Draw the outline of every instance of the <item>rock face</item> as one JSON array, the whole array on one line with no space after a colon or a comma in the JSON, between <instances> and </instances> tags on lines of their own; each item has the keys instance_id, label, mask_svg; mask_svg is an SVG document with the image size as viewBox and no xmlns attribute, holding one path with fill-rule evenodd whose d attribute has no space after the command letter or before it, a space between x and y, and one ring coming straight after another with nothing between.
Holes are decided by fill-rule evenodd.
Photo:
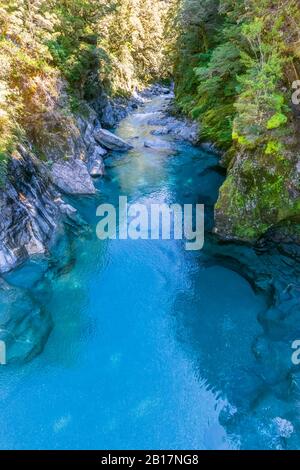
<instances>
[{"instance_id":1,"label":"rock face","mask_svg":"<svg viewBox=\"0 0 300 470\"><path fill-rule=\"evenodd\" d=\"M57 194L52 185L46 167L31 153L24 146L19 146L12 156L9 167L9 176L5 186L0 192L0 272L7 271L18 264L22 260L31 255L45 252L47 244L50 240L57 225L60 214L59 206L54 202Z\"/></svg>"},{"instance_id":2,"label":"rock face","mask_svg":"<svg viewBox=\"0 0 300 470\"><path fill-rule=\"evenodd\" d=\"M100 128L100 123L99 118L95 111L87 102L81 101L79 106L80 114L73 114L70 108L68 94L66 90L66 85L62 80L58 80L56 90L55 96L48 96L49 105L47 111L39 116L40 123L35 133L38 137L32 140L37 150L37 154L43 155L47 161L54 163L53 176L56 184L64 191L72 194L76 194L78 189L78 194L91 194L92 182L84 170L81 171L78 165L78 161L82 161L92 167L97 174L102 164L101 161L107 152L94 138L95 129ZM74 180L74 188L69 187L72 182L69 177L64 183L63 180L66 176L65 168L74 166L73 172ZM76 173L80 172L83 179L81 188ZM59 175L57 170L62 170L61 175ZM57 168L57 164L64 166ZM96 164L98 169L94 169Z\"/></svg>"},{"instance_id":3,"label":"rock face","mask_svg":"<svg viewBox=\"0 0 300 470\"><path fill-rule=\"evenodd\" d=\"M13 268L30 256L47 252L50 243L58 227L64 222L81 225L76 209L64 202L57 188L68 194L95 194L95 189L91 177L84 162L77 160L54 164L51 172L26 146L20 145L13 154L9 164L6 184L0 191L0 273L6 272Z\"/></svg>"},{"instance_id":4,"label":"rock face","mask_svg":"<svg viewBox=\"0 0 300 470\"><path fill-rule=\"evenodd\" d=\"M110 150L114 150L122 152L125 152L133 148L133 146L122 139L113 134L110 131L100 128L94 132L94 137L97 142L101 145Z\"/></svg>"},{"instance_id":5,"label":"rock face","mask_svg":"<svg viewBox=\"0 0 300 470\"><path fill-rule=\"evenodd\" d=\"M54 163L51 170L51 178L56 187L64 193L69 194L87 195L91 194L95 194L95 188L92 180L85 163L80 160L76 159L69 162Z\"/></svg>"},{"instance_id":6,"label":"rock face","mask_svg":"<svg viewBox=\"0 0 300 470\"><path fill-rule=\"evenodd\" d=\"M48 90L47 95L44 99L47 104L45 111L38 109L39 115L31 115L31 121L34 121L34 129L28 128L28 139L34 146L38 155L42 156L49 161L57 161L69 159L83 159L87 152L89 147L94 141L92 135L95 128L99 123L97 115L93 109L84 101L80 102L79 107L79 112L75 114L71 111L66 83L60 79L53 84L54 91L51 94Z\"/></svg>"},{"instance_id":7,"label":"rock face","mask_svg":"<svg viewBox=\"0 0 300 470\"><path fill-rule=\"evenodd\" d=\"M119 97L112 99L105 94L102 89L102 92L91 103L92 107L96 112L100 122L103 127L109 129L116 127L119 122L123 119L131 112L144 102L144 98L136 92L129 98L123 97Z\"/></svg>"}]
</instances>

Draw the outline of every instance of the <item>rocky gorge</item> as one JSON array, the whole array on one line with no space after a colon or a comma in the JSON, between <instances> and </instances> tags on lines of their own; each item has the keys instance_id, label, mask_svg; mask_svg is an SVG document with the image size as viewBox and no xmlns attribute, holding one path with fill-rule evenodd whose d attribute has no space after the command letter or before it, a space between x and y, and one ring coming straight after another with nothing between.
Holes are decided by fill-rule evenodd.
<instances>
[{"instance_id":1,"label":"rocky gorge","mask_svg":"<svg viewBox=\"0 0 300 470\"><path fill-rule=\"evenodd\" d=\"M300 17L297 0L285 0L280 4L225 0L134 0L46 1L45 0L0 2L0 346L6 346L0 377L0 448L94 448L287 449L300 448L299 389L299 364L292 362L293 343L299 341L300 259L299 200L299 144L298 107L291 107L289 88L299 74L298 31L291 19ZM146 206L159 203L204 204L205 240L203 250L187 252L181 239L146 238L104 240L97 238L98 206L110 203L119 212L121 194L131 203Z\"/></svg>"},{"instance_id":2,"label":"rocky gorge","mask_svg":"<svg viewBox=\"0 0 300 470\"><path fill-rule=\"evenodd\" d=\"M0 272L6 272L15 267L29 256L46 253L49 245L64 222L76 223L76 209L62 200L65 195L92 195L96 192L93 179L105 175L105 157L111 151L125 152L133 148L133 143L126 142L102 126L101 118L88 103L82 103L83 112L77 116L64 118L56 106L66 109L66 96L63 101L55 105L52 116L53 120L60 119L59 130L52 131L54 124L50 121L50 128L43 131L49 135L41 146L44 157L44 161L37 157L29 141L18 145L7 168L7 181L4 187L0 190L1 210L0 226L1 230L0 259ZM111 116L104 118L104 123L114 127L125 116L148 98L164 93L171 93L169 89L158 85L154 85L129 99L120 106L120 102L106 104L109 109L103 109L101 116ZM166 110L162 110L161 114L156 120L162 127L155 133L174 135L177 139L187 140L196 143L198 136L198 125L185 119L177 119L166 114ZM47 120L51 120L51 116L47 116ZM113 116L110 112L114 109Z\"/></svg>"}]
</instances>

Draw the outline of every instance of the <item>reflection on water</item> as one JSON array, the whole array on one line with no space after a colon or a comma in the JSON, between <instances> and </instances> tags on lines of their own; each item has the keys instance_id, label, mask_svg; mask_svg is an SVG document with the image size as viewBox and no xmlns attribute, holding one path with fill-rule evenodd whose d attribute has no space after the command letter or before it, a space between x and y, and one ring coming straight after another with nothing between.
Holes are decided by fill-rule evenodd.
<instances>
[{"instance_id":1,"label":"reflection on water","mask_svg":"<svg viewBox=\"0 0 300 470\"><path fill-rule=\"evenodd\" d=\"M204 252L186 252L182 241L133 240L101 242L95 236L96 208L102 202L117 203L119 195L126 195L129 202L206 203L206 230L212 227L213 207L223 178L218 169L218 157L188 145L173 141L170 136L154 137L150 132L156 128L148 124L168 97L157 97L119 125L118 134L132 142L135 148L124 155L115 154L106 159L107 175L96 183L99 190L96 197L72 199L90 229L78 231L71 227L53 248L50 258L33 260L6 277L8 291L3 291L1 315L7 315L11 328L24 341L32 341L27 351L18 346L14 353L15 363L0 370L0 448L122 449L207 449L297 446L296 434L283 438L281 429L290 417L296 398L287 395L281 377L266 375L266 363L259 364L258 352L270 347L264 322L270 299L256 288L247 267L259 263L253 250L239 247L235 256L233 246L220 247L208 233ZM145 147L145 140L152 140L155 148ZM288 281L294 282L292 268Z\"/></svg>"}]
</instances>

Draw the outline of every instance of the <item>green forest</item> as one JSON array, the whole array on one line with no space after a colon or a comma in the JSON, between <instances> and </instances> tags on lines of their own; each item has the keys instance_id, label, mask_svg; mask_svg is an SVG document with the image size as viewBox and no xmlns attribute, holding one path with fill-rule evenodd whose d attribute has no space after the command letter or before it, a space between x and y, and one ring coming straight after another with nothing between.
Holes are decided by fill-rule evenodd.
<instances>
[{"instance_id":1,"label":"green forest","mask_svg":"<svg viewBox=\"0 0 300 470\"><path fill-rule=\"evenodd\" d=\"M284 221L289 222L299 215L299 143L299 108L292 106L293 83L299 79L300 67L300 11L298 0L273 1L269 0L187 0L182 3L178 18L178 36L174 63L175 67L176 93L179 106L182 110L201 122L201 138L216 142L225 152L224 161L228 170L228 176L222 188L216 210L217 229L223 234L232 233L238 238L249 239L257 238L271 226Z\"/></svg>"},{"instance_id":2,"label":"green forest","mask_svg":"<svg viewBox=\"0 0 300 470\"><path fill-rule=\"evenodd\" d=\"M151 0L142 1L136 0L18 0L9 2L0 1L0 25L1 37L0 57L1 65L0 86L1 94L0 149L2 161L8 157L15 141L22 135L34 139L39 135L40 130L35 118L47 112L51 95L54 99L59 90L59 80L64 79L67 83L70 111L77 110L82 99L90 99L99 92L99 88L104 88L111 94L129 95L135 88L160 79L162 74L164 51L164 20L167 10L168 2Z\"/></svg>"},{"instance_id":3,"label":"green forest","mask_svg":"<svg viewBox=\"0 0 300 470\"><path fill-rule=\"evenodd\" d=\"M56 116L57 134L65 135L74 115L84 111L84 101L89 102L104 91L107 95L129 97L134 90L138 90L153 82L175 83L176 111L200 122L199 142L213 142L222 152L222 162L227 170L227 178L220 191L220 196L215 209L216 232L225 238L256 240L271 227L283 224L288 227L297 225L300 213L299 188L299 123L300 109L292 103L293 84L300 78L300 12L298 0L16 0L0 0L0 146L2 185L6 182L7 164L17 142L29 140L39 158L46 159L43 149L49 123L49 112ZM56 106L63 94L63 105Z\"/></svg>"}]
</instances>

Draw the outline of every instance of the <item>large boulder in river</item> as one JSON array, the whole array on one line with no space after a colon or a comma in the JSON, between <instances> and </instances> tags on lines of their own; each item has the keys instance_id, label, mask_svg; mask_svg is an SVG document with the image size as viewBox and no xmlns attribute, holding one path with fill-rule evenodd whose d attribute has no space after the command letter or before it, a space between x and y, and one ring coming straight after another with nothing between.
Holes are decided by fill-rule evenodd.
<instances>
[{"instance_id":1,"label":"large boulder in river","mask_svg":"<svg viewBox=\"0 0 300 470\"><path fill-rule=\"evenodd\" d=\"M95 194L95 188L91 177L89 173L85 164L80 160L76 159L59 163L54 163L51 170L51 175L53 183L63 192L67 194L80 194L84 195Z\"/></svg>"},{"instance_id":2,"label":"large boulder in river","mask_svg":"<svg viewBox=\"0 0 300 470\"><path fill-rule=\"evenodd\" d=\"M94 132L94 137L97 142L101 145L110 150L114 150L118 151L125 152L133 148L133 146L124 140L110 132L110 131L100 128Z\"/></svg>"}]
</instances>

